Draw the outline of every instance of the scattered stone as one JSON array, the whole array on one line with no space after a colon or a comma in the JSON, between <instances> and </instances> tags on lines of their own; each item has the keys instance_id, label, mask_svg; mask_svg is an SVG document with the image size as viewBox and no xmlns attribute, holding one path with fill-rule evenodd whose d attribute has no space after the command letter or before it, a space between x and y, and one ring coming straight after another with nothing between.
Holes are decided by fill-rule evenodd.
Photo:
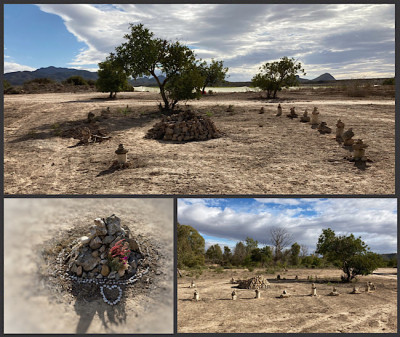
<instances>
[{"instance_id":1,"label":"scattered stone","mask_svg":"<svg viewBox=\"0 0 400 337\"><path fill-rule=\"evenodd\" d=\"M339 119L336 124L336 140L341 141L343 140L343 136L345 124Z\"/></svg>"},{"instance_id":2,"label":"scattered stone","mask_svg":"<svg viewBox=\"0 0 400 337\"><path fill-rule=\"evenodd\" d=\"M259 114L264 114L265 113L264 108L265 107L261 107Z\"/></svg>"},{"instance_id":3,"label":"scattered stone","mask_svg":"<svg viewBox=\"0 0 400 337\"><path fill-rule=\"evenodd\" d=\"M191 288L195 288L196 286L194 280L192 280L191 283L192 284L188 287Z\"/></svg>"},{"instance_id":4,"label":"scattered stone","mask_svg":"<svg viewBox=\"0 0 400 337\"><path fill-rule=\"evenodd\" d=\"M312 110L311 121L311 125L315 126L319 125L319 112L317 107L314 107L313 112Z\"/></svg>"},{"instance_id":5,"label":"scattered stone","mask_svg":"<svg viewBox=\"0 0 400 337\"><path fill-rule=\"evenodd\" d=\"M277 116L281 116L282 114L282 108L280 104L278 104L277 111L276 117Z\"/></svg>"},{"instance_id":6,"label":"scattered stone","mask_svg":"<svg viewBox=\"0 0 400 337\"><path fill-rule=\"evenodd\" d=\"M365 154L365 148L369 147L368 146L368 145L363 143L362 139L358 139L352 146L354 152L353 153L353 157L355 161L362 160L362 161L366 161Z\"/></svg>"},{"instance_id":7,"label":"scattered stone","mask_svg":"<svg viewBox=\"0 0 400 337\"><path fill-rule=\"evenodd\" d=\"M311 292L311 296L317 296L316 287L315 283L312 283Z\"/></svg>"},{"instance_id":8,"label":"scattered stone","mask_svg":"<svg viewBox=\"0 0 400 337\"><path fill-rule=\"evenodd\" d=\"M99 252L100 251L96 250L92 252L92 256L94 257L98 257L99 256Z\"/></svg>"},{"instance_id":9,"label":"scattered stone","mask_svg":"<svg viewBox=\"0 0 400 337\"><path fill-rule=\"evenodd\" d=\"M108 278L110 279L114 279L116 276L117 272L115 271L113 271L109 273Z\"/></svg>"},{"instance_id":10,"label":"scattered stone","mask_svg":"<svg viewBox=\"0 0 400 337\"><path fill-rule=\"evenodd\" d=\"M295 277L295 280L298 280L299 279L297 274Z\"/></svg>"},{"instance_id":11,"label":"scattered stone","mask_svg":"<svg viewBox=\"0 0 400 337\"><path fill-rule=\"evenodd\" d=\"M339 296L340 295L336 288L337 287L333 287L333 291L329 293L329 296Z\"/></svg>"},{"instance_id":12,"label":"scattered stone","mask_svg":"<svg viewBox=\"0 0 400 337\"><path fill-rule=\"evenodd\" d=\"M129 244L129 249L135 252L136 252L140 253L140 249L139 245L135 240L131 238L132 239L128 239L127 241Z\"/></svg>"},{"instance_id":13,"label":"scattered stone","mask_svg":"<svg viewBox=\"0 0 400 337\"><path fill-rule=\"evenodd\" d=\"M283 298L289 298L290 296L285 289L284 291L283 289L283 293L278 297Z\"/></svg>"},{"instance_id":14,"label":"scattered stone","mask_svg":"<svg viewBox=\"0 0 400 337\"><path fill-rule=\"evenodd\" d=\"M234 109L233 105L229 105L226 111L227 112L233 112L234 110Z\"/></svg>"},{"instance_id":15,"label":"scattered stone","mask_svg":"<svg viewBox=\"0 0 400 337\"><path fill-rule=\"evenodd\" d=\"M233 284L237 283L232 276L230 283Z\"/></svg>"},{"instance_id":16,"label":"scattered stone","mask_svg":"<svg viewBox=\"0 0 400 337\"><path fill-rule=\"evenodd\" d=\"M236 290L233 290L232 295L231 293L232 299L233 300L237 300L237 294Z\"/></svg>"},{"instance_id":17,"label":"scattered stone","mask_svg":"<svg viewBox=\"0 0 400 337\"><path fill-rule=\"evenodd\" d=\"M95 116L93 112L89 112L87 116L87 119L88 123L92 123L94 120Z\"/></svg>"},{"instance_id":18,"label":"scattered stone","mask_svg":"<svg viewBox=\"0 0 400 337\"><path fill-rule=\"evenodd\" d=\"M332 132L331 128L328 127L326 122L321 122L318 127L318 130L321 134L325 134L330 133Z\"/></svg>"},{"instance_id":19,"label":"scattered stone","mask_svg":"<svg viewBox=\"0 0 400 337\"><path fill-rule=\"evenodd\" d=\"M87 236L84 236L80 238L79 241L81 244L88 244L90 242L91 238Z\"/></svg>"},{"instance_id":20,"label":"scattered stone","mask_svg":"<svg viewBox=\"0 0 400 337\"><path fill-rule=\"evenodd\" d=\"M343 145L346 146L352 146L354 142L355 141L351 138L354 136L354 131L353 133L352 128L350 128L345 132L344 132L342 137L344 142Z\"/></svg>"},{"instance_id":21,"label":"scattered stone","mask_svg":"<svg viewBox=\"0 0 400 337\"><path fill-rule=\"evenodd\" d=\"M354 285L353 290L350 294L361 294L361 293L357 287L355 286Z\"/></svg>"},{"instance_id":22,"label":"scattered stone","mask_svg":"<svg viewBox=\"0 0 400 337\"><path fill-rule=\"evenodd\" d=\"M206 140L221 137L221 133L216 127L211 119L206 116L201 116L189 110L169 116L164 116L161 121L153 126L153 128L148 131L145 138L160 139L168 141L185 141Z\"/></svg>"},{"instance_id":23,"label":"scattered stone","mask_svg":"<svg viewBox=\"0 0 400 337\"><path fill-rule=\"evenodd\" d=\"M293 118L297 118L298 116L295 111L295 107L291 107L293 108L290 108L290 114L287 115L287 117L293 119Z\"/></svg>"},{"instance_id":24,"label":"scattered stone","mask_svg":"<svg viewBox=\"0 0 400 337\"><path fill-rule=\"evenodd\" d=\"M198 300L200 299L198 290L196 289L194 292L194 297L192 298L196 301L200 301Z\"/></svg>"},{"instance_id":25,"label":"scattered stone","mask_svg":"<svg viewBox=\"0 0 400 337\"><path fill-rule=\"evenodd\" d=\"M76 272L77 276L82 276L83 270L82 266L78 266L76 269Z\"/></svg>"},{"instance_id":26,"label":"scattered stone","mask_svg":"<svg viewBox=\"0 0 400 337\"><path fill-rule=\"evenodd\" d=\"M261 291L258 289L256 289L255 292L255 297L256 299L260 299L261 297Z\"/></svg>"},{"instance_id":27,"label":"scattered stone","mask_svg":"<svg viewBox=\"0 0 400 337\"><path fill-rule=\"evenodd\" d=\"M308 109L306 108L304 112L302 117L300 118L300 122L305 123L310 122L310 116L308 116Z\"/></svg>"},{"instance_id":28,"label":"scattered stone","mask_svg":"<svg viewBox=\"0 0 400 337\"><path fill-rule=\"evenodd\" d=\"M118 270L118 273L119 277L123 277L125 273L126 270L125 267L122 267L122 268Z\"/></svg>"}]
</instances>

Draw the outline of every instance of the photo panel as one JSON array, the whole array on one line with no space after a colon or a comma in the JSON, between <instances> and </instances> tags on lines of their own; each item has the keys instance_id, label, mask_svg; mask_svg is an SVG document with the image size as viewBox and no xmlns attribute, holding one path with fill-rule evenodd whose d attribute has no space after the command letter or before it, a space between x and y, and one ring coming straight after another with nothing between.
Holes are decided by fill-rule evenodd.
<instances>
[{"instance_id":1,"label":"photo panel","mask_svg":"<svg viewBox=\"0 0 400 337\"><path fill-rule=\"evenodd\" d=\"M178 259L178 333L353 333L397 333L397 199L391 198L255 198L179 198L178 203L177 243Z\"/></svg>"},{"instance_id":2,"label":"photo panel","mask_svg":"<svg viewBox=\"0 0 400 337\"><path fill-rule=\"evenodd\" d=\"M395 4L92 4L5 4L4 9L5 85L4 108L4 194L221 195L395 195Z\"/></svg>"},{"instance_id":3,"label":"photo panel","mask_svg":"<svg viewBox=\"0 0 400 337\"><path fill-rule=\"evenodd\" d=\"M123 333L172 334L174 330L174 223L173 199L93 198L56 198L6 198L4 202L5 208L4 241L4 333L59 333Z\"/></svg>"}]
</instances>

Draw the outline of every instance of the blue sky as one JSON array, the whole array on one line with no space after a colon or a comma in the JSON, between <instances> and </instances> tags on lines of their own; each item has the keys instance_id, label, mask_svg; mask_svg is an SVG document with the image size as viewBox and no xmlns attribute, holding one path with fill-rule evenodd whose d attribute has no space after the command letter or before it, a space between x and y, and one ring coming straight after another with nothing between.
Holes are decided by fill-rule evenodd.
<instances>
[{"instance_id":1,"label":"blue sky","mask_svg":"<svg viewBox=\"0 0 400 337\"><path fill-rule=\"evenodd\" d=\"M58 66L97 71L97 64L124 41L123 36L128 31L129 23L142 23L159 37L178 40L194 49L198 57L208 60L212 58L222 59L229 68L229 79L233 81L250 80L263 63L276 60L284 56L294 57L302 63L307 73L306 78L314 78L328 71L336 78L394 77L395 65L394 4L348 4L308 5L304 4L288 5L265 5L243 4L239 5L197 4L175 4L171 5L149 4L121 4L105 5L83 4L55 4L23 5L5 4L4 8L5 72L36 69L41 67Z\"/></svg>"},{"instance_id":2,"label":"blue sky","mask_svg":"<svg viewBox=\"0 0 400 337\"><path fill-rule=\"evenodd\" d=\"M322 229L331 228L338 234L345 235L352 233L356 236L361 236L373 251L381 253L392 253L397 251L397 199L376 199L362 198L356 199L326 198L322 199L316 198L301 199L289 198L260 198L256 199L248 198L230 198L226 199L208 198L203 199L187 198L178 200L178 221L182 224L191 226L198 230L205 239L207 248L213 244L218 244L222 247L226 245L233 248L238 241L244 241L246 237L250 237L264 244L270 244L269 230L273 227L285 227L293 236L295 241L302 245L307 246L309 253L313 252Z\"/></svg>"}]
</instances>

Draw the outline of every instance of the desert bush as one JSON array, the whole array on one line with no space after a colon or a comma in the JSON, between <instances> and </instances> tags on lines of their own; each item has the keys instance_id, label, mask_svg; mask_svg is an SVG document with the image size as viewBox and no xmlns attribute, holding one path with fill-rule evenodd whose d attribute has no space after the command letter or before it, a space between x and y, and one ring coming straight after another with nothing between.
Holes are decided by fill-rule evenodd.
<instances>
[{"instance_id":1,"label":"desert bush","mask_svg":"<svg viewBox=\"0 0 400 337\"><path fill-rule=\"evenodd\" d=\"M384 80L382 83L382 85L395 85L395 78L393 77L394 78L389 78Z\"/></svg>"},{"instance_id":2,"label":"desert bush","mask_svg":"<svg viewBox=\"0 0 400 337\"><path fill-rule=\"evenodd\" d=\"M224 272L224 268L222 267L218 267L213 270L217 273L223 273Z\"/></svg>"},{"instance_id":3,"label":"desert bush","mask_svg":"<svg viewBox=\"0 0 400 337\"><path fill-rule=\"evenodd\" d=\"M79 76L71 76L61 83L66 84L78 86L83 85L88 85L88 83L83 77Z\"/></svg>"},{"instance_id":4,"label":"desert bush","mask_svg":"<svg viewBox=\"0 0 400 337\"><path fill-rule=\"evenodd\" d=\"M48 84L52 84L56 83L55 81L49 78L37 78L35 79L34 79L24 82L24 85L35 84L45 85Z\"/></svg>"},{"instance_id":5,"label":"desert bush","mask_svg":"<svg viewBox=\"0 0 400 337\"><path fill-rule=\"evenodd\" d=\"M125 88L128 87L128 78L119 60L111 53L109 57L103 62L99 63L98 78L96 82L96 87L98 91L105 92L110 92L109 96L110 98L114 97L115 98L118 92L124 91Z\"/></svg>"}]
</instances>

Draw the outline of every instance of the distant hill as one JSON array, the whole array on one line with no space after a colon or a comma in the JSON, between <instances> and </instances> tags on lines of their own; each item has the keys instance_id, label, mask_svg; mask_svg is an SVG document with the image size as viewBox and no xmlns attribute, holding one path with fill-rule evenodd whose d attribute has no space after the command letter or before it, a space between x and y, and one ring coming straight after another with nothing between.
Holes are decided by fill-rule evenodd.
<instances>
[{"instance_id":1,"label":"distant hill","mask_svg":"<svg viewBox=\"0 0 400 337\"><path fill-rule=\"evenodd\" d=\"M3 78L8 81L12 85L21 85L25 82L38 78L49 78L55 81L61 82L72 76L80 76L88 80L97 80L97 72L92 72L84 70L80 70L67 68L61 68L50 66L51 67L41 68L34 71L22 71L6 73Z\"/></svg>"},{"instance_id":2,"label":"distant hill","mask_svg":"<svg viewBox=\"0 0 400 337\"><path fill-rule=\"evenodd\" d=\"M8 81L12 85L21 85L25 82L38 78L49 78L57 82L61 82L72 76L80 76L88 80L97 80L98 77L97 72L67 68L63 68L50 66L51 67L41 68L34 71L24 71L12 72L4 74L4 79ZM134 86L157 86L156 80L152 77L145 77L128 81ZM330 73L325 73L312 80L304 79L297 76L300 83L324 82L327 81L335 81L335 79ZM251 84L251 81L241 82L233 82L225 81L227 82L221 86L247 86ZM163 81L166 77L160 75L160 80Z\"/></svg>"}]
</instances>

